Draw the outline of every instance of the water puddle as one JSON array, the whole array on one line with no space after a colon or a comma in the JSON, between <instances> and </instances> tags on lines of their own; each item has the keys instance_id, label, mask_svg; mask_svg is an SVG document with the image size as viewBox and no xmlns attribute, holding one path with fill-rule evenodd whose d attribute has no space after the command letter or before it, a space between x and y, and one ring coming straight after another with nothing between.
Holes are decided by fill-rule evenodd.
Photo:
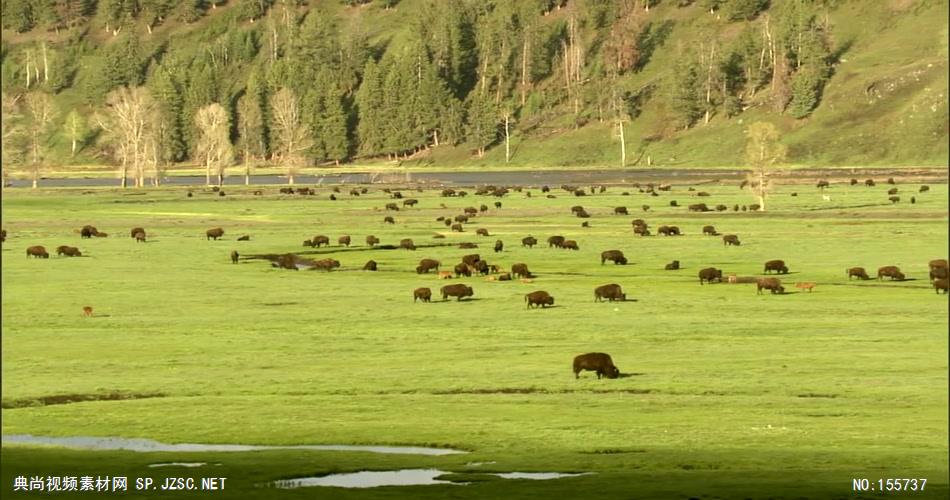
<instances>
[{"instance_id":1,"label":"water puddle","mask_svg":"<svg viewBox=\"0 0 950 500\"><path fill-rule=\"evenodd\" d=\"M548 480L588 475L595 474L591 472L579 473L568 473L546 472L537 473L515 472L508 473L489 473L506 479L520 479L543 480Z\"/></svg>"},{"instance_id":2,"label":"water puddle","mask_svg":"<svg viewBox=\"0 0 950 500\"><path fill-rule=\"evenodd\" d=\"M276 487L284 489L291 489L303 487L322 486L327 486L349 488L368 488L384 486L404 486L442 484L453 484L458 485L465 484L449 481L439 480L435 478L450 472L434 469L404 469L393 471L364 471L353 473L332 474L327 476L298 478L278 481L274 483Z\"/></svg>"},{"instance_id":3,"label":"water puddle","mask_svg":"<svg viewBox=\"0 0 950 500\"><path fill-rule=\"evenodd\" d=\"M126 450L140 452L236 452L283 449L325 451L358 451L387 454L407 454L436 456L468 453L467 451L442 448L403 446L320 445L297 445L277 446L222 444L195 444L189 443L169 444L147 439L108 437L52 437L27 435L2 435L2 444L20 444L57 446L69 448L101 450Z\"/></svg>"},{"instance_id":4,"label":"water puddle","mask_svg":"<svg viewBox=\"0 0 950 500\"><path fill-rule=\"evenodd\" d=\"M403 469L391 471L363 471L352 473L340 473L323 476L298 478L277 481L273 483L276 487L284 489L293 489L302 487L327 486L349 488L368 488L384 486L406 486L440 484L466 485L470 483L461 481L450 481L436 479L442 476L455 474L450 472L434 469ZM546 472L537 473L512 472L508 473L480 473L480 474L496 476L506 479L549 480L595 474L591 472L581 473L568 473Z\"/></svg>"}]
</instances>

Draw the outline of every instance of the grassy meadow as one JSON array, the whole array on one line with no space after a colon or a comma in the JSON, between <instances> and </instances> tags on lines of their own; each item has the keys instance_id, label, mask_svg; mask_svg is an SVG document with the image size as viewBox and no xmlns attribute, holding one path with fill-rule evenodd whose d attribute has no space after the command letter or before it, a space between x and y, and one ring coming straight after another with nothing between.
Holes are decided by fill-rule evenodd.
<instances>
[{"instance_id":1,"label":"grassy meadow","mask_svg":"<svg viewBox=\"0 0 950 500\"><path fill-rule=\"evenodd\" d=\"M684 184L653 198L630 186L610 186L606 193L578 198L555 188L554 199L514 192L501 199L485 196L441 198L438 190L401 190L419 205L387 214L388 195L372 185L368 195L330 200L327 185L314 196L277 195L277 188L227 188L225 198L202 188L188 199L183 188L7 190L3 194L2 301L2 433L53 436L121 436L173 443L426 445L469 450L469 454L432 457L290 450L237 453L165 453L101 452L3 445L0 492L6 497L16 476L93 475L227 477L226 489L214 498L659 498L853 498L852 478L927 478L926 490L912 498L948 497L948 298L929 287L927 262L948 255L948 185L917 194L918 183L899 183L901 203L889 204L883 181L873 188L834 183L825 202L810 178L775 190L766 213L732 212L732 205L757 201L733 183L697 186L712 196L698 199ZM274 490L265 485L276 479L354 471L430 467L451 471L471 484L379 488ZM506 268L523 261L536 276L534 283L487 282L483 276L447 281L413 271L420 258L435 258L448 270L469 252ZM697 271L710 265L741 276L758 276L767 259L787 261L786 295L756 294L755 284L698 284ZM249 255L287 253L338 259L343 268L332 272L279 270ZM601 381L590 371L574 379L570 364L575 354L608 352L625 376ZM412 289L462 282L474 287L474 300L412 303ZM905 282L849 281L844 269L863 265L873 276L884 265L898 265L909 277ZM508 480L477 473L510 471L596 472L592 475L550 481ZM483 203L492 208L455 233L434 220ZM152 397L43 405L43 397L114 393ZM633 236L632 218L644 218L654 233L659 225L679 225L683 237ZM610 282L622 285L629 301L594 303L593 288ZM544 289L556 298L555 308L526 310L523 295ZM368 249L363 240L370 233L389 245L413 237L417 251ZM580 251L549 249L544 241L555 233L578 241ZM741 247L724 247L721 238L701 235L705 224L741 238ZM600 265L600 251L622 249L630 265ZM148 464L173 461L218 464L196 469L148 468ZM729 205L728 212L689 213L685 206L697 202ZM320 233L331 237L331 248L302 248L301 241ZM24 258L25 247L40 244L53 254L48 260ZM110 237L82 240L77 229L91 223ZM187 493L131 491L127 497L184 498ZM58 245L79 246L82 258L56 257ZM145 226L150 240L143 244L128 238L131 227ZM589 220L572 217L569 207L580 204L593 215ZM204 231L220 225L224 239L207 242ZM792 287L799 280L818 283L811 294ZM531 250L519 244L528 234L542 242ZM350 249L334 245L341 234L353 236ZM359 270L369 258L379 263L378 273ZM477 251L456 248L462 240L480 243ZM662 270L674 258L682 262L680 271ZM502 254L491 251L496 238L506 243ZM231 249L243 255L238 265L229 261ZM85 305L94 307L94 317L81 316ZM612 215L623 204L631 215Z\"/></svg>"}]
</instances>

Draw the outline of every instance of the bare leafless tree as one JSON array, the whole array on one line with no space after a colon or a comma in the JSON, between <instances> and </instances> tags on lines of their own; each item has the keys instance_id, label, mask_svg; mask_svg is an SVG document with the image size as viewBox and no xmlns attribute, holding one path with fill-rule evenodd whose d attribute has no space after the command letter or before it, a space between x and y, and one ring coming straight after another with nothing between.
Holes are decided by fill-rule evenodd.
<instances>
[{"instance_id":1,"label":"bare leafless tree","mask_svg":"<svg viewBox=\"0 0 950 500\"><path fill-rule=\"evenodd\" d=\"M98 125L108 132L115 142L117 155L121 162L120 172L122 188L127 187L128 169L130 165L134 174L137 187L145 187L145 162L147 150L146 145L156 110L156 104L145 87L122 87L112 92L107 96L106 103L110 110L111 120L97 119Z\"/></svg>"},{"instance_id":2,"label":"bare leafless tree","mask_svg":"<svg viewBox=\"0 0 950 500\"><path fill-rule=\"evenodd\" d=\"M772 189L773 185L770 179L774 166L785 158L787 147L779 142L779 132L773 124L765 122L755 122L749 128L747 132L746 159L751 169L748 180L759 201L759 211L766 211L765 199L768 192Z\"/></svg>"},{"instance_id":3,"label":"bare leafless tree","mask_svg":"<svg viewBox=\"0 0 950 500\"><path fill-rule=\"evenodd\" d=\"M299 167L305 165L307 160L305 153L313 144L313 140L303 120L298 99L291 89L283 88L272 96L271 100L272 120L272 129L274 133L274 138L282 161L288 169L288 183L293 184L295 175Z\"/></svg>"},{"instance_id":4,"label":"bare leafless tree","mask_svg":"<svg viewBox=\"0 0 950 500\"><path fill-rule=\"evenodd\" d=\"M199 133L198 141L196 145L196 157L202 159L206 169L206 184L211 185L211 171L214 167L217 176L219 186L223 184L224 169L233 162L233 148L230 142L229 133L230 128L228 112L219 104L213 103L199 109L195 116L195 120Z\"/></svg>"}]
</instances>

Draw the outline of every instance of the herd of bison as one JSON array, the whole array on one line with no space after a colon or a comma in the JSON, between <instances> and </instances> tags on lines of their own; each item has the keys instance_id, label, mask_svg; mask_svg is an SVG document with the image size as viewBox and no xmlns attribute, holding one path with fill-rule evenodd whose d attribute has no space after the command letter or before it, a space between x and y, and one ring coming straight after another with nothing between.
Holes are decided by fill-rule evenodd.
<instances>
[{"instance_id":1,"label":"herd of bison","mask_svg":"<svg viewBox=\"0 0 950 500\"><path fill-rule=\"evenodd\" d=\"M416 274L437 273L439 280L484 275L488 281L510 281L533 282L534 277L525 263L514 263L507 269L489 263L478 254L468 254L448 270L443 270L441 261L428 258L421 259L415 269ZM252 257L270 259L272 267L291 270L305 269L330 271L341 266L340 262L331 258L316 260L292 253ZM602 353L590 353L576 356L572 365L576 377L581 370L595 371L598 377L616 378L621 374L608 354ZM436 222L455 232L463 232L471 219L490 210L486 204L476 207L466 207L459 215L437 217ZM758 293L782 294L786 290L781 280L775 276L745 277L725 275L728 283L755 283ZM929 278L936 293L948 293L948 263L946 259L936 259L929 262ZM609 283L594 288L594 301L626 301L626 295L619 284ZM443 285L438 291L444 301L453 296L457 301L474 296L474 289L465 283ZM475 195L502 198L512 192L519 192L530 198L533 192L519 186L509 187L485 186L475 191ZM526 308L544 308L555 305L555 297L542 289L524 295ZM402 199L401 206L395 202L385 203L384 211L395 212L414 207L420 202L416 199L404 198L401 191L387 188L382 190L392 199ZM417 250L416 244L409 238L402 239L398 245L380 245L380 239L369 234L364 241L369 248ZM600 253L600 264L626 265L629 261L621 250L609 249ZM559 235L547 237L547 247L567 250L579 250L579 242ZM698 272L699 284L723 282L724 276L722 269L707 267ZM704 225L702 235L721 236L724 246L741 246L740 238L734 234L721 235L713 225ZM782 260L771 260L764 263L763 274L787 275L790 267ZM897 266L882 266L877 271L876 279L905 280L905 275ZM671 191L671 185L635 184L628 185L647 195L658 196L657 191ZM647 221L637 218L632 221L632 233L643 238L652 234ZM327 235L317 235L303 241L303 246L317 248L332 244ZM101 238L109 235L87 224L77 231L82 238ZM661 225L654 230L657 235L675 237L684 234L678 226ZM413 289L413 301L430 302L434 293L429 287ZM871 275L862 267L852 267L845 271L849 279L871 280ZM317 195L316 189L304 187L295 188L285 187L279 190L280 194L299 195ZM56 248L57 255L65 257L81 257L82 253L76 246L62 245ZM710 209L705 203L694 203L687 206L690 212L725 211L729 208L722 204ZM26 257L49 258L49 253L44 246L34 245L26 249ZM137 242L147 242L147 233L143 227L134 227L128 234ZM206 240L217 240L225 236L224 228L217 227L205 231ZM565 185L562 189L570 195L581 197L588 195L586 189ZM590 213L581 205L571 207L572 215L584 219L591 218ZM464 197L470 194L463 190L442 189L441 197ZM532 248L540 242L530 235L521 239L522 247ZM352 240L351 235L340 235L336 241L339 246L350 247ZM353 197L368 194L368 188L350 189L349 195ZM814 282L795 283L796 288L811 291L815 286ZM674 271L680 269L680 261L674 260L665 265L665 270ZM361 268L367 271L378 271L377 262L370 260ZM889 200L894 204L898 201L896 187L888 190ZM496 240L492 248L496 253L504 251L504 241ZM629 215L628 208L621 206L613 209L614 215ZM606 192L606 186L589 187L591 195ZM759 210L757 205L739 207L735 205L733 211ZM547 185L539 190L548 198L556 197ZM238 263L241 257L237 251L230 251L231 263ZM475 234L486 237L491 236L486 228L478 228ZM818 181L817 188L823 190L831 186L826 180ZM459 244L459 248L478 248L476 243L467 242ZM341 188L334 187L329 199L336 200ZM709 196L689 186L692 196ZM395 224L394 216L388 215L383 218L384 223ZM7 231L1 230L0 241L6 241ZM925 184L919 188L918 193L930 191ZM237 241L248 241L250 235L241 235ZM871 187L876 184L869 178L863 185ZM502 201L495 201L494 208L501 209ZM851 186L859 185L858 179L851 179ZM650 211L649 205L642 205L643 212ZM744 181L739 187L744 190L749 184ZM675 200L670 200L670 206L679 206ZM263 191L255 190L252 195L262 195ZM591 227L586 219L580 226ZM433 238L445 238L440 233ZM221 196L224 192L214 189ZM891 178L888 184L896 184Z\"/></svg>"}]
</instances>

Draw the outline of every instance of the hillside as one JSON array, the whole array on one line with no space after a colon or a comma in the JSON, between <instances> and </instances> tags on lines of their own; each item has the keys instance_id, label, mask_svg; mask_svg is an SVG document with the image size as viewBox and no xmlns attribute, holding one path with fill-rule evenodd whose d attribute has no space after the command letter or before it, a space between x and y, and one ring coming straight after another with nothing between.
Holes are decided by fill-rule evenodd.
<instances>
[{"instance_id":1,"label":"hillside","mask_svg":"<svg viewBox=\"0 0 950 500\"><path fill-rule=\"evenodd\" d=\"M946 166L948 162L948 2L917 0L730 0L536 0L520 2L442 1L426 0L273 2L264 0L219 2L121 1L62 2L67 8L38 7L42 2L3 2L2 85L4 97L4 171L23 173L125 163L143 173L184 166L269 165L402 164L444 167L505 164L504 123L509 120L511 166L621 166L620 122L623 126L627 166L708 167L743 165L746 126L757 121L770 121L780 128L789 166ZM116 117L116 88L142 86L148 94L141 144L129 142ZM195 115L213 103L220 103L220 124L197 125ZM294 112L290 125L280 107L289 102Z\"/></svg>"}]
</instances>

